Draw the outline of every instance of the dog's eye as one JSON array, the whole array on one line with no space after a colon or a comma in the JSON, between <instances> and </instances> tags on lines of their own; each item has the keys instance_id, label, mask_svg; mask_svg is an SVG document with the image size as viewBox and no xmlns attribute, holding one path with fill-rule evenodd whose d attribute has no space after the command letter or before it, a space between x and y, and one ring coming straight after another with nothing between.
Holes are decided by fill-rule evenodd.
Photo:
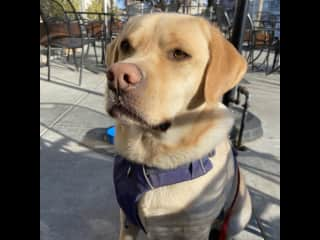
<instances>
[{"instance_id":1,"label":"dog's eye","mask_svg":"<svg viewBox=\"0 0 320 240\"><path fill-rule=\"evenodd\" d=\"M122 52L127 53L131 51L132 49L132 47L127 39L126 39L121 42L120 47L121 51L124 51Z\"/></svg>"},{"instance_id":2,"label":"dog's eye","mask_svg":"<svg viewBox=\"0 0 320 240\"><path fill-rule=\"evenodd\" d=\"M190 55L183 51L179 49L175 49L171 51L169 55L170 58L174 60L183 60L187 58L192 57Z\"/></svg>"}]
</instances>

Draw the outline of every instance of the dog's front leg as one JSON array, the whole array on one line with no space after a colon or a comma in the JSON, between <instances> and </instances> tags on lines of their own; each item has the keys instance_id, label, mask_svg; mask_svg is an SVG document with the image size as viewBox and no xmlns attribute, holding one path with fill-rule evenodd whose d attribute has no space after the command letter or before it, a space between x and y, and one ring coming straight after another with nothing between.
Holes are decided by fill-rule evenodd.
<instances>
[{"instance_id":1,"label":"dog's front leg","mask_svg":"<svg viewBox=\"0 0 320 240\"><path fill-rule=\"evenodd\" d=\"M122 210L120 208L120 233L119 240L136 240L139 230L139 228L138 227L134 225L129 223L128 221L126 224L126 217Z\"/></svg>"}]
</instances>

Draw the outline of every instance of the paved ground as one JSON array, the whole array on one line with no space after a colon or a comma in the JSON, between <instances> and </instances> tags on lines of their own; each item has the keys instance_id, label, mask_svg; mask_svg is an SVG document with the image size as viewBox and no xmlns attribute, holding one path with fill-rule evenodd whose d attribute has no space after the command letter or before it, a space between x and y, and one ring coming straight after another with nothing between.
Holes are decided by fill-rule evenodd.
<instances>
[{"instance_id":1,"label":"paved ground","mask_svg":"<svg viewBox=\"0 0 320 240\"><path fill-rule=\"evenodd\" d=\"M98 240L117 239L119 226L118 221L119 215L112 184L112 158L113 148L102 141L102 130L113 124L113 120L105 115L103 94L105 85L105 77L102 72L95 74L85 70L83 83L82 87L76 86L78 74L61 65L52 69L52 82L46 82L46 68L40 68L40 151L41 155L40 164L40 232L42 240ZM271 239L280 239L280 129L279 124L280 120L279 101L280 83L279 74L273 74L267 77L262 73L248 73L244 84L251 92L251 105L250 110L262 120L264 134L262 138L247 144L249 151L240 153L239 160L253 199L254 209L255 214L246 230L236 237L237 240Z\"/></svg>"}]
</instances>

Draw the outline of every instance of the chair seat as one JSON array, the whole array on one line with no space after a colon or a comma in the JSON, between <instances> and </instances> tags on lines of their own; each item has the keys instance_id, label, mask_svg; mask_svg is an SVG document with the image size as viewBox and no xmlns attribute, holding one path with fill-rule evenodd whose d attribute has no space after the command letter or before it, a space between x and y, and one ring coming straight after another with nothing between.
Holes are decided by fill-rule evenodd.
<instances>
[{"instance_id":1,"label":"chair seat","mask_svg":"<svg viewBox=\"0 0 320 240\"><path fill-rule=\"evenodd\" d=\"M243 41L250 41L251 39L251 33L252 35L253 33L255 37L255 41L268 42L270 38L270 34L268 32L260 31L255 31L252 33L250 31L246 31L244 34L244 38Z\"/></svg>"},{"instance_id":2,"label":"chair seat","mask_svg":"<svg viewBox=\"0 0 320 240\"><path fill-rule=\"evenodd\" d=\"M92 38L83 38L83 39L75 37L63 37L61 38L57 38L51 39L51 44L52 46L70 48L80 48L84 45L86 45L94 41L94 39Z\"/></svg>"}]
</instances>

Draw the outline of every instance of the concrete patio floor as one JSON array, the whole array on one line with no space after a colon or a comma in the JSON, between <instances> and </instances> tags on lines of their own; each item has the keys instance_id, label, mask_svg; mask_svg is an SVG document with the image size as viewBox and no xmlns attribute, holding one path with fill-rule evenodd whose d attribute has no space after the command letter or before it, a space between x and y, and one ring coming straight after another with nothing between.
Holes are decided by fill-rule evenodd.
<instances>
[{"instance_id":1,"label":"concrete patio floor","mask_svg":"<svg viewBox=\"0 0 320 240\"><path fill-rule=\"evenodd\" d=\"M78 74L62 66L52 67L52 82L47 82L47 67L40 68L40 225L41 240L106 240L117 239L119 228L119 212L112 185L112 163L113 147L103 141L103 130L114 123L112 119L104 113L104 103L105 75L101 72L96 74L88 71L84 71L82 87L77 86ZM251 92L250 110L262 120L264 135L260 139L246 144L249 150L245 152L240 152L239 157L241 169L244 174L253 200L254 214L247 229L233 239L240 240L271 239L280 239L280 82L279 73L267 76L263 73L248 73L243 84ZM142 233L139 239L146 239Z\"/></svg>"}]
</instances>

